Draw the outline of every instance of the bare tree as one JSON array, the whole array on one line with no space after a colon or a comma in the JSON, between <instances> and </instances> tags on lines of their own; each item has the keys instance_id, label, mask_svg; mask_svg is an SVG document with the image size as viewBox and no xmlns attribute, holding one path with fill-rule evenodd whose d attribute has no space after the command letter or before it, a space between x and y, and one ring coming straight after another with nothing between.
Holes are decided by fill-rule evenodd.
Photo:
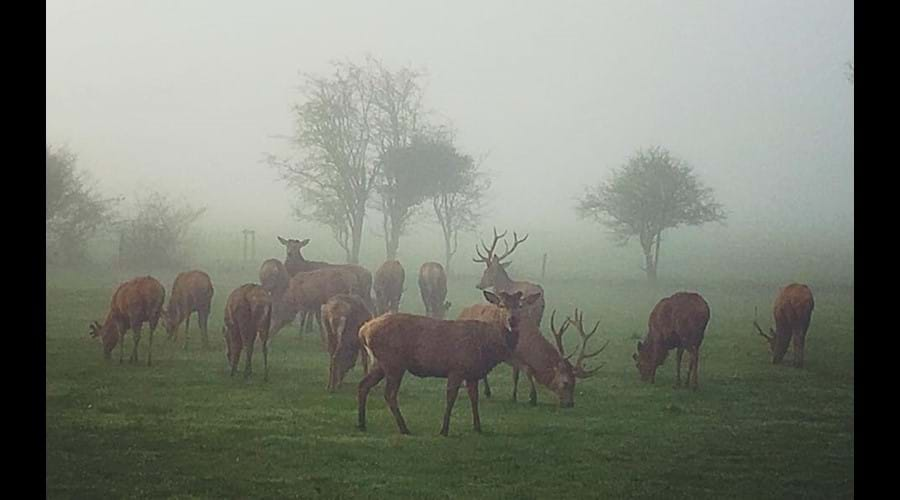
<instances>
[{"instance_id":1,"label":"bare tree","mask_svg":"<svg viewBox=\"0 0 900 500\"><path fill-rule=\"evenodd\" d=\"M581 218L591 218L609 227L623 245L633 237L638 235L645 259L644 269L651 284L656 282L661 237L663 230L684 225L700 225L707 222L724 221L726 217L721 205L714 200L712 190L702 186L689 165L673 156L666 150L659 147L652 147L646 150L640 150L621 168L614 171L610 179L587 191L584 197L580 199L576 211Z\"/></svg>"},{"instance_id":2,"label":"bare tree","mask_svg":"<svg viewBox=\"0 0 900 500\"><path fill-rule=\"evenodd\" d=\"M122 232L120 242L120 256L124 264L138 264L142 266L176 266L182 264L185 238L189 229L200 217L205 212L206 208L196 208L188 204L177 204L159 192L151 192L145 196L137 198L137 212L135 218L118 223Z\"/></svg>"}]
</instances>

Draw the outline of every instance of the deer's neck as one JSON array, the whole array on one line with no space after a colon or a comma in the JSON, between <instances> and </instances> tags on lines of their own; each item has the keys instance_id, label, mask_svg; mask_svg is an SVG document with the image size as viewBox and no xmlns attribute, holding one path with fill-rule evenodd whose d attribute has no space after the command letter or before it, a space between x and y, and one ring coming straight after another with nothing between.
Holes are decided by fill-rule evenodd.
<instances>
[{"instance_id":1,"label":"deer's neck","mask_svg":"<svg viewBox=\"0 0 900 500\"><path fill-rule=\"evenodd\" d=\"M494 288L498 291L504 291L509 289L513 287L515 283L509 276L506 271L501 265L496 274Z\"/></svg>"}]
</instances>

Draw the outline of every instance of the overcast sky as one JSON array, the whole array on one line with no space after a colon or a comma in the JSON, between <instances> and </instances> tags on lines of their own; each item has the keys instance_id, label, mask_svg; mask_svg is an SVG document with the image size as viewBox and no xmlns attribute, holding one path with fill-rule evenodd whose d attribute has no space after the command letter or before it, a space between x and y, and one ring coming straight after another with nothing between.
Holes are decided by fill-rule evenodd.
<instances>
[{"instance_id":1,"label":"overcast sky","mask_svg":"<svg viewBox=\"0 0 900 500\"><path fill-rule=\"evenodd\" d=\"M691 164L730 212L730 231L767 226L852 234L851 91L845 65L853 55L853 9L851 1L451 1L125 1L47 0L47 143L67 146L79 156L79 166L93 173L104 192L131 197L146 185L209 207L206 223L245 225L264 219L275 225L295 225L290 216L291 194L261 160L265 152L283 154L289 151L283 137L295 131L290 107L300 99L301 72L324 73L333 59L360 61L369 53L391 66L408 65L427 71L425 105L456 127L459 148L476 156L487 155L484 165L493 175L491 215L485 220L502 226L523 220L556 228L577 225L573 199L625 161L635 149L660 144Z\"/></svg>"}]
</instances>

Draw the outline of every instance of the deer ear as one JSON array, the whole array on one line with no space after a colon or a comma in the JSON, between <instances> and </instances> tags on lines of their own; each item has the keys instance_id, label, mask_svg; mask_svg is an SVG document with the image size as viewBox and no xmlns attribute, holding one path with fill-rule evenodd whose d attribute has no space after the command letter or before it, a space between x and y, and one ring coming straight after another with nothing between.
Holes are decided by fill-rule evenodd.
<instances>
[{"instance_id":1,"label":"deer ear","mask_svg":"<svg viewBox=\"0 0 900 500\"><path fill-rule=\"evenodd\" d=\"M510 264L511 266L512 261L506 261L508 262L500 263L500 264L503 269L507 269Z\"/></svg>"},{"instance_id":2,"label":"deer ear","mask_svg":"<svg viewBox=\"0 0 900 500\"><path fill-rule=\"evenodd\" d=\"M300 247L304 247L305 246L310 242L310 239L308 238L303 240L300 243Z\"/></svg>"},{"instance_id":3,"label":"deer ear","mask_svg":"<svg viewBox=\"0 0 900 500\"><path fill-rule=\"evenodd\" d=\"M279 236L277 236L277 238L281 244L287 246L288 242L283 238Z\"/></svg>"},{"instance_id":4,"label":"deer ear","mask_svg":"<svg viewBox=\"0 0 900 500\"><path fill-rule=\"evenodd\" d=\"M484 296L487 301L495 305L500 305L501 301L501 298L497 295L492 292L486 290L484 291L483 292Z\"/></svg>"},{"instance_id":5,"label":"deer ear","mask_svg":"<svg viewBox=\"0 0 900 500\"><path fill-rule=\"evenodd\" d=\"M527 305L531 305L538 301L537 300L541 298L542 294L540 293L536 293L529 296L524 299L524 303Z\"/></svg>"}]
</instances>

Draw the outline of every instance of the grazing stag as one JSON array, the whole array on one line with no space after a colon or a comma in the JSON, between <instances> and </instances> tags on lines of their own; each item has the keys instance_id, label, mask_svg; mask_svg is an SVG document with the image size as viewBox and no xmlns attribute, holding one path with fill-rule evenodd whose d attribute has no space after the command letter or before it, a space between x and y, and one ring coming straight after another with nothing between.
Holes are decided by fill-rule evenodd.
<instances>
[{"instance_id":1,"label":"grazing stag","mask_svg":"<svg viewBox=\"0 0 900 500\"><path fill-rule=\"evenodd\" d=\"M130 328L134 334L134 346L129 362L138 362L138 346L140 341L143 322L149 323L150 331L147 365L150 366L152 362L152 348L153 334L161 317L165 298L165 289L157 280L149 276L135 278L120 285L114 293L106 319L103 325L95 320L90 326L90 336L102 339L104 359L110 360L113 348L120 343L120 365L123 361L124 351L124 335Z\"/></svg>"},{"instance_id":2,"label":"grazing stag","mask_svg":"<svg viewBox=\"0 0 900 500\"><path fill-rule=\"evenodd\" d=\"M423 303L424 303L427 316L437 319L444 319L446 313L452 305L449 301L445 301L447 293L447 276L442 265L436 262L426 262L420 267L418 281L419 286Z\"/></svg>"},{"instance_id":3,"label":"grazing stag","mask_svg":"<svg viewBox=\"0 0 900 500\"><path fill-rule=\"evenodd\" d=\"M272 303L270 294L258 284L245 284L232 291L227 298L224 319L223 334L226 344L226 357L230 366L230 373L233 377L237 370L242 350L246 347L246 362L244 375L247 379L252 374L252 356L255 342L257 338L261 341L264 359L264 381L268 381L267 350L272 312Z\"/></svg>"},{"instance_id":4,"label":"grazing stag","mask_svg":"<svg viewBox=\"0 0 900 500\"><path fill-rule=\"evenodd\" d=\"M318 261L309 261L304 258L301 251L310 241L310 239L299 240L293 239L284 239L278 235L278 239L286 248L285 268L291 278L300 272L307 272L325 268L340 268L351 272L357 278L353 289L365 301L368 308L372 310L374 306L371 299L373 280L372 274L362 266L351 264L334 264ZM301 330L307 323L308 315L304 315L301 322Z\"/></svg>"},{"instance_id":5,"label":"grazing stag","mask_svg":"<svg viewBox=\"0 0 900 500\"><path fill-rule=\"evenodd\" d=\"M518 342L520 319L524 306L534 303L540 296L533 295L523 299L520 291L512 294L483 291L485 298L504 309L506 316L502 324L471 320L439 320L427 317L401 313L383 315L366 323L360 330L360 339L373 361L372 368L358 385L358 427L364 431L366 427L366 403L369 392L382 378L386 378L384 397L402 434L410 434L400 411L397 398L402 378L407 371L418 377L438 377L447 379L446 406L440 435L448 436L450 417L461 383L465 380L472 408L474 430L479 433L481 429L478 411L478 382L497 364L510 358Z\"/></svg>"},{"instance_id":6,"label":"grazing stag","mask_svg":"<svg viewBox=\"0 0 900 500\"><path fill-rule=\"evenodd\" d=\"M476 244L476 253L478 257L472 260L477 263L484 263L486 267L480 281L476 287L480 290L493 288L495 292L503 291L507 293L522 292L524 296L539 295L541 299L529 308L528 314L540 327L545 306L542 286L525 281L513 281L505 270L512 262L502 262L514 252L518 245L527 240L528 234L520 240L514 231L514 244L510 249L505 239L507 231L498 235L494 227L494 238L490 248L481 241L485 253L483 254ZM500 256L495 255L496 246L500 238L504 238L505 252Z\"/></svg>"},{"instance_id":7,"label":"grazing stag","mask_svg":"<svg viewBox=\"0 0 900 500\"><path fill-rule=\"evenodd\" d=\"M758 333L768 341L773 357L771 361L775 364L780 364L786 354L789 344L793 343L794 361L794 366L801 369L804 363L805 343L806 334L809 327L814 306L813 296L809 287L804 284L793 283L786 286L781 290L775 301L773 313L775 322L775 329L770 328L770 336L764 333L755 319L753 323Z\"/></svg>"},{"instance_id":8,"label":"grazing stag","mask_svg":"<svg viewBox=\"0 0 900 500\"><path fill-rule=\"evenodd\" d=\"M698 375L699 351L710 316L709 306L702 296L696 293L679 292L660 300L651 312L648 323L648 332L644 340L637 343L637 353L632 355L642 380L654 383L657 368L663 363L671 349L677 349L676 368L676 388L681 386L680 370L683 352L687 350L691 356L685 388L691 384L691 376L693 375L692 389L698 389Z\"/></svg>"},{"instance_id":9,"label":"grazing stag","mask_svg":"<svg viewBox=\"0 0 900 500\"><path fill-rule=\"evenodd\" d=\"M284 265L279 259L268 259L260 266L259 277L261 286L269 292L273 298L281 295L288 288L290 277Z\"/></svg>"},{"instance_id":10,"label":"grazing stag","mask_svg":"<svg viewBox=\"0 0 900 500\"><path fill-rule=\"evenodd\" d=\"M556 341L556 348L543 336L538 328L531 322L522 325L518 343L512 357L507 363L513 367L513 378L514 384L512 397L513 401L517 401L517 389L520 371L525 371L530 384L530 405L537 405L537 394L534 379L557 395L560 407L569 408L574 406L574 392L576 380L590 377L596 373L599 367L588 370L583 367L584 361L600 354L608 346L608 341L598 350L590 354L586 354L587 341L596 333L599 326L599 320L590 333L585 333L583 323L583 314L576 309L574 322L570 317L566 319L558 331L555 324L555 310L551 315L550 326ZM498 307L487 304L479 304L465 308L458 319L476 319L495 323L500 320L502 313ZM570 325L574 325L579 332L582 342L575 364L571 364L570 359L576 354L565 355L562 339L563 335Z\"/></svg>"},{"instance_id":11,"label":"grazing stag","mask_svg":"<svg viewBox=\"0 0 900 500\"><path fill-rule=\"evenodd\" d=\"M383 263L376 272L374 279L374 290L375 296L376 316L389 312L398 312L400 301L403 291L403 286L405 278L405 272L401 264L396 260L390 260Z\"/></svg>"},{"instance_id":12,"label":"grazing stag","mask_svg":"<svg viewBox=\"0 0 900 500\"><path fill-rule=\"evenodd\" d=\"M166 320L165 325L167 333L169 339L177 338L177 330L183 321L185 324L185 330L184 349L187 350L190 316L193 312L197 312L199 325L202 333L202 341L204 349L209 347L208 339L207 320L210 312L212 299L214 291L209 275L203 271L194 270L178 274L172 287L168 306L165 312Z\"/></svg>"},{"instance_id":13,"label":"grazing stag","mask_svg":"<svg viewBox=\"0 0 900 500\"><path fill-rule=\"evenodd\" d=\"M359 330L364 323L372 318L372 314L360 298L352 295L342 294L333 297L321 307L321 315L324 328L327 334L330 363L327 390L332 393L340 387L346 374L355 364L360 349ZM363 350L362 361L364 374L368 373L368 355Z\"/></svg>"},{"instance_id":14,"label":"grazing stag","mask_svg":"<svg viewBox=\"0 0 900 500\"><path fill-rule=\"evenodd\" d=\"M273 307L272 332L273 337L282 328L292 322L298 313L310 313L318 322L323 344L327 343L321 321L321 307L332 297L339 294L350 294L355 280L351 274L344 270L336 268L325 268L314 271L298 273L290 280L289 287L281 296L274 299Z\"/></svg>"}]
</instances>

